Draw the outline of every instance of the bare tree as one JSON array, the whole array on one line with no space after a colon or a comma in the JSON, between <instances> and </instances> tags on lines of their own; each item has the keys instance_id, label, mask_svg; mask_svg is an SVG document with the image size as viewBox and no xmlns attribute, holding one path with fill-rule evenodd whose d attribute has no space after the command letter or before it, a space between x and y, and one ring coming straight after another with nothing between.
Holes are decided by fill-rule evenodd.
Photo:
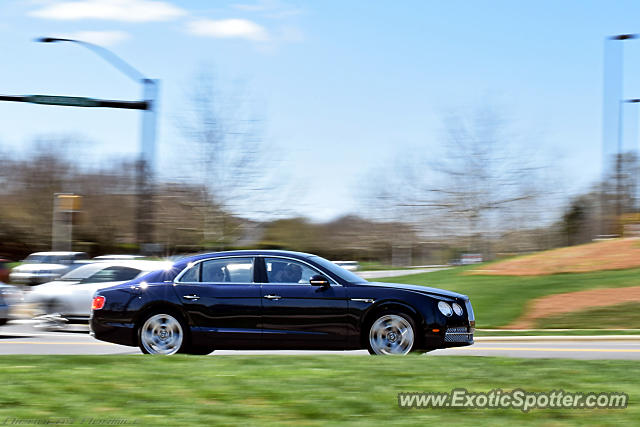
<instances>
[{"instance_id":1,"label":"bare tree","mask_svg":"<svg viewBox=\"0 0 640 427\"><path fill-rule=\"evenodd\" d=\"M260 206L259 199L269 187L264 174L269 168L270 152L265 145L262 131L263 121L257 118L251 108L246 92L239 84L230 95L216 89L213 78L209 72L201 72L195 80L195 85L190 94L190 106L180 119L179 127L186 139L187 149L192 155L194 167L198 169L201 182L200 206L203 220L202 228L204 244L222 247L227 243L229 231L228 215L236 209L247 210L251 205Z\"/></svg>"},{"instance_id":2,"label":"bare tree","mask_svg":"<svg viewBox=\"0 0 640 427\"><path fill-rule=\"evenodd\" d=\"M421 224L422 232L432 236L445 236L450 239L465 237L467 250L482 250L480 243L496 237L500 231L518 226L513 220L541 213L542 208L535 203L547 190L544 177L545 168L536 163L530 149L509 133L507 126L494 112L484 109L469 117L458 115L449 117L445 123L445 136L442 152L438 155L436 150L430 150L428 155L418 155L414 153L394 165L396 175L390 180L376 180L382 183L374 196L378 203L388 204L387 209L402 208L403 216Z\"/></svg>"}]
</instances>

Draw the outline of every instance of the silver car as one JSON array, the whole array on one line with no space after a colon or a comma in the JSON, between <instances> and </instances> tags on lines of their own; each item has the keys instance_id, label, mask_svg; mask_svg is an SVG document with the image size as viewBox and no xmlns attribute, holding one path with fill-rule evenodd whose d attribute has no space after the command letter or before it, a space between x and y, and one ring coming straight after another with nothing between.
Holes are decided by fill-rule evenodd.
<instances>
[{"instance_id":1,"label":"silver car","mask_svg":"<svg viewBox=\"0 0 640 427\"><path fill-rule=\"evenodd\" d=\"M38 252L30 255L24 260L22 264L14 268L9 276L12 283L32 285L48 282L54 280L80 265L78 262L89 258L87 254L83 252Z\"/></svg>"},{"instance_id":2,"label":"silver car","mask_svg":"<svg viewBox=\"0 0 640 427\"><path fill-rule=\"evenodd\" d=\"M0 281L0 325L6 324L10 317L10 308L21 300L21 290L14 286L8 285Z\"/></svg>"},{"instance_id":3,"label":"silver car","mask_svg":"<svg viewBox=\"0 0 640 427\"><path fill-rule=\"evenodd\" d=\"M88 264L79 267L63 276L58 280L33 287L25 296L25 302L35 304L39 319L46 322L69 323L86 323L89 319L93 294L98 290L120 284L129 281L153 271L161 270L172 266L172 262L156 261L128 261L107 261Z\"/></svg>"},{"instance_id":4,"label":"silver car","mask_svg":"<svg viewBox=\"0 0 640 427\"><path fill-rule=\"evenodd\" d=\"M6 298L2 292L0 292L0 325L2 325L6 324L9 319L9 306L8 302Z\"/></svg>"}]
</instances>

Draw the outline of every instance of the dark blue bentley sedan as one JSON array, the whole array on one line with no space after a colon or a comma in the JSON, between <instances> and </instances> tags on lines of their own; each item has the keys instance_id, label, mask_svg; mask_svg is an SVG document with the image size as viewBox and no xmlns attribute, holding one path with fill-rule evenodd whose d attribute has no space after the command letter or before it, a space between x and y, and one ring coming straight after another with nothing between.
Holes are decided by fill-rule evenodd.
<instances>
[{"instance_id":1,"label":"dark blue bentley sedan","mask_svg":"<svg viewBox=\"0 0 640 427\"><path fill-rule=\"evenodd\" d=\"M98 291L92 300L91 333L97 339L129 346L139 346L143 353L158 354L172 354L176 353L207 354L216 349L319 349L346 350L367 348L371 354L404 354L472 344L475 327L474 313L468 297L454 292L421 286L370 282L318 256L290 251L250 250L221 252L192 256L176 262L171 269L154 272L130 282Z\"/></svg>"}]
</instances>

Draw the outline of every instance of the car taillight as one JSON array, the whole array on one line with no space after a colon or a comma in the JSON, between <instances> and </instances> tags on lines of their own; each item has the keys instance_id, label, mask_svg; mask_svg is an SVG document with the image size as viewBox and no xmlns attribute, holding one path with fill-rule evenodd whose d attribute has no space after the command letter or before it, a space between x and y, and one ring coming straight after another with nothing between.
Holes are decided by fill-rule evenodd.
<instances>
[{"instance_id":1,"label":"car taillight","mask_svg":"<svg viewBox=\"0 0 640 427\"><path fill-rule=\"evenodd\" d=\"M105 303L105 297L103 296L97 296L93 298L92 305L92 310L99 310L103 308Z\"/></svg>"}]
</instances>

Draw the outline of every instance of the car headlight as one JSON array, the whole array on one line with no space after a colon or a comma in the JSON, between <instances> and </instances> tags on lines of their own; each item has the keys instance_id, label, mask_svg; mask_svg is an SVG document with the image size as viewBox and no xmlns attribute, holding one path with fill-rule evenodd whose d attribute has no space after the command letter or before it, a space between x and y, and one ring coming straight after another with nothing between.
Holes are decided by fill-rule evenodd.
<instances>
[{"instance_id":1,"label":"car headlight","mask_svg":"<svg viewBox=\"0 0 640 427\"><path fill-rule=\"evenodd\" d=\"M462 307L458 304L457 303L453 303L452 306L453 310L456 315L461 316L463 315L463 311Z\"/></svg>"},{"instance_id":2,"label":"car headlight","mask_svg":"<svg viewBox=\"0 0 640 427\"><path fill-rule=\"evenodd\" d=\"M441 300L438 304L438 308L442 314L446 316L446 317L450 317L453 313L451 306L447 303Z\"/></svg>"}]
</instances>

